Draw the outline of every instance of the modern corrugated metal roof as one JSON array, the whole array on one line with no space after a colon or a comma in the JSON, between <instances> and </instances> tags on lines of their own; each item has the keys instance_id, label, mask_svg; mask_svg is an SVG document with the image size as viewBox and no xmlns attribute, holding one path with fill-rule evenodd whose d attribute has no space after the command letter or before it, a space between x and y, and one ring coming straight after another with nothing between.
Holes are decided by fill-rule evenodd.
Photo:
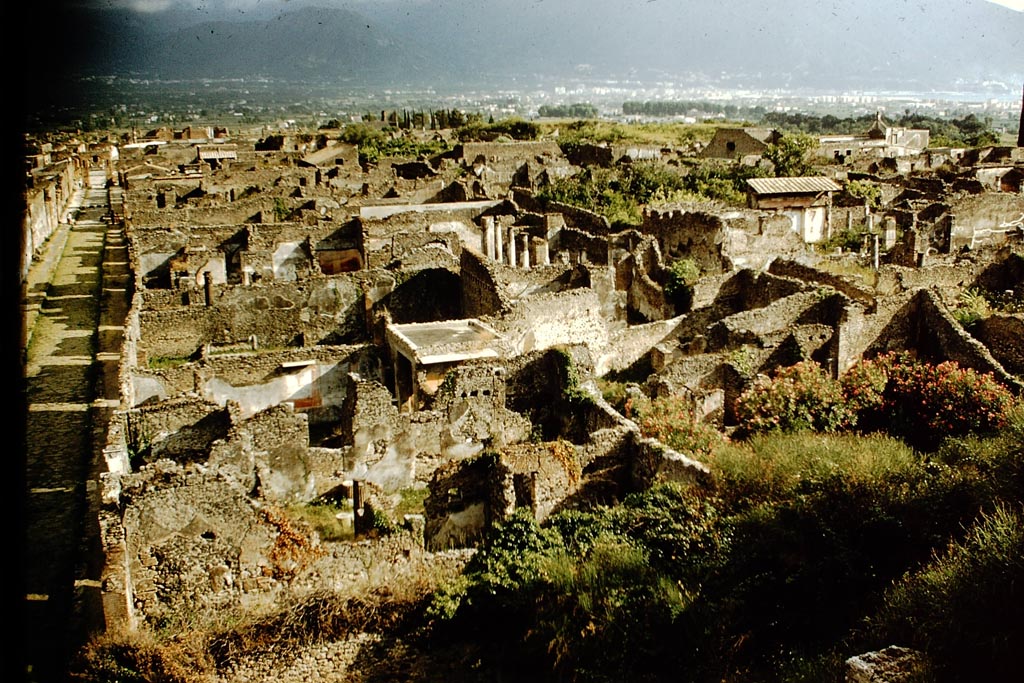
<instances>
[{"instance_id":1,"label":"modern corrugated metal roof","mask_svg":"<svg viewBox=\"0 0 1024 683\"><path fill-rule=\"evenodd\" d=\"M842 190L840 186L829 178L816 176L805 177L755 178L747 179L747 184L758 194L798 194L813 193Z\"/></svg>"}]
</instances>

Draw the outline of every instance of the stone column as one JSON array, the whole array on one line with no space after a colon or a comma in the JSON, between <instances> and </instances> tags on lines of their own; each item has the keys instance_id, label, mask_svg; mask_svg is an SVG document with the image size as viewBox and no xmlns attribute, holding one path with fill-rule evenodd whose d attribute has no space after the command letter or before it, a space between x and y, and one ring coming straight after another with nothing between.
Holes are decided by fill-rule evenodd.
<instances>
[{"instance_id":1,"label":"stone column","mask_svg":"<svg viewBox=\"0 0 1024 683\"><path fill-rule=\"evenodd\" d=\"M522 240L522 269L530 269L530 238L529 234L524 234Z\"/></svg>"},{"instance_id":2,"label":"stone column","mask_svg":"<svg viewBox=\"0 0 1024 683\"><path fill-rule=\"evenodd\" d=\"M213 300L213 279L210 271L204 271L203 275L204 277L205 304L207 307L212 306Z\"/></svg>"},{"instance_id":3,"label":"stone column","mask_svg":"<svg viewBox=\"0 0 1024 683\"><path fill-rule=\"evenodd\" d=\"M547 240L541 237L534 237L531 241L531 246L532 252L531 257L534 264L538 266L543 266L550 265L548 244Z\"/></svg>"},{"instance_id":4,"label":"stone column","mask_svg":"<svg viewBox=\"0 0 1024 683\"><path fill-rule=\"evenodd\" d=\"M897 231L896 220L890 216L885 219L883 224L884 238L884 249L887 251L892 249L896 245Z\"/></svg>"},{"instance_id":5,"label":"stone column","mask_svg":"<svg viewBox=\"0 0 1024 683\"><path fill-rule=\"evenodd\" d=\"M510 227L508 233L508 262L510 266L515 267L517 266L516 259L516 247L515 243L516 237L516 232L514 227Z\"/></svg>"},{"instance_id":6,"label":"stone column","mask_svg":"<svg viewBox=\"0 0 1024 683\"><path fill-rule=\"evenodd\" d=\"M504 240L503 227L499 224L498 224L495 231L496 250L495 259L498 263L504 262L504 250L503 246Z\"/></svg>"},{"instance_id":7,"label":"stone column","mask_svg":"<svg viewBox=\"0 0 1024 683\"><path fill-rule=\"evenodd\" d=\"M484 236L484 246L487 257L492 260L495 259L496 254L495 247L495 229L493 217L488 216L483 218Z\"/></svg>"}]
</instances>

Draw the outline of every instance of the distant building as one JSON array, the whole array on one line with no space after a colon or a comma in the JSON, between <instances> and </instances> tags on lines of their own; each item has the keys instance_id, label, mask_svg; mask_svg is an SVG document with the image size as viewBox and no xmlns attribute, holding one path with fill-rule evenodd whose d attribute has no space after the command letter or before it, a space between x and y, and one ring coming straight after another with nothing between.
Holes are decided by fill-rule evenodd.
<instances>
[{"instance_id":1,"label":"distant building","mask_svg":"<svg viewBox=\"0 0 1024 683\"><path fill-rule=\"evenodd\" d=\"M780 178L755 178L747 180L748 190L748 201L750 208L770 211L790 217L794 231L798 232L806 243L815 243L825 240L831 233L831 213L833 192L841 190L840 186L830 179L822 177L784 177Z\"/></svg>"},{"instance_id":2,"label":"distant building","mask_svg":"<svg viewBox=\"0 0 1024 683\"><path fill-rule=\"evenodd\" d=\"M928 148L930 140L930 131L926 129L915 129L892 126L886 123L879 112L876 116L876 120L864 134L854 135L827 135L819 137L816 153L834 163L842 164L858 159L894 158L904 156L921 154Z\"/></svg>"},{"instance_id":3,"label":"distant building","mask_svg":"<svg viewBox=\"0 0 1024 683\"><path fill-rule=\"evenodd\" d=\"M749 157L760 157L770 144L776 144L780 139L782 134L772 129L746 128L717 128L712 139L700 154L701 158L725 159L741 161Z\"/></svg>"}]
</instances>

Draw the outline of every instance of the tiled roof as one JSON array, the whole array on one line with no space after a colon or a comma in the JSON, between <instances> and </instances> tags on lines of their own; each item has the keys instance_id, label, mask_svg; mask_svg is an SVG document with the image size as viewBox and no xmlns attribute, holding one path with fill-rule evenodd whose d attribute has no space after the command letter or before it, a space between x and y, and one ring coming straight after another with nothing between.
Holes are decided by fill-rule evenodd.
<instances>
[{"instance_id":1,"label":"tiled roof","mask_svg":"<svg viewBox=\"0 0 1024 683\"><path fill-rule=\"evenodd\" d=\"M805 177L757 178L747 179L747 183L758 195L773 194L798 194L815 193L841 190L840 186L829 178L817 176Z\"/></svg>"}]
</instances>

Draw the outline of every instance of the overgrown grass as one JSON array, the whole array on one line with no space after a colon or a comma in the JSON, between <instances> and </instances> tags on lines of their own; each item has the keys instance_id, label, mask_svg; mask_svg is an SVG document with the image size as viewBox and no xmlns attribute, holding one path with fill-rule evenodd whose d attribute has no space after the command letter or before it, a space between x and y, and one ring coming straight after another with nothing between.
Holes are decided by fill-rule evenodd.
<instances>
[{"instance_id":1,"label":"overgrown grass","mask_svg":"<svg viewBox=\"0 0 1024 683\"><path fill-rule=\"evenodd\" d=\"M148 358L148 368L155 370L163 370L176 368L191 361L190 356L156 356Z\"/></svg>"},{"instance_id":2,"label":"overgrown grass","mask_svg":"<svg viewBox=\"0 0 1024 683\"><path fill-rule=\"evenodd\" d=\"M943 680L972 681L1012 680L1020 675L1020 648L1024 641L1024 509L1019 505L1000 504L992 512L982 515L962 541L954 542L925 567L906 576L887 592L882 608L870 621L870 629L875 642L901 642L925 652Z\"/></svg>"},{"instance_id":3,"label":"overgrown grass","mask_svg":"<svg viewBox=\"0 0 1024 683\"><path fill-rule=\"evenodd\" d=\"M354 536L351 522L340 520L338 514L345 512L351 512L351 505L337 505L326 503L314 503L316 504L293 505L288 508L288 513L311 527L318 535L321 541L328 542L346 541L353 540Z\"/></svg>"},{"instance_id":4,"label":"overgrown grass","mask_svg":"<svg viewBox=\"0 0 1024 683\"><path fill-rule=\"evenodd\" d=\"M426 487L409 487L402 489L399 493L399 500L394 510L394 514L397 519L402 519L403 515L418 514L423 514L424 510L424 503L429 494L429 489Z\"/></svg>"},{"instance_id":5,"label":"overgrown grass","mask_svg":"<svg viewBox=\"0 0 1024 683\"><path fill-rule=\"evenodd\" d=\"M958 640L988 658L986 671L1015 665L1006 653L1023 646L1019 601L1020 510L1024 490L1024 414L1014 410L999 435L971 435L945 441L935 453L918 453L894 436L773 432L725 445L704 458L714 473L712 486L663 484L628 497L620 506L554 514L542 525L522 516L496 527L465 573L440 595L434 615L437 636L475 644L483 654L482 671L516 671L520 676L568 681L842 681L845 658L894 643L924 650L927 662L939 646L944 654L937 659L939 678L919 671L916 680L962 681L940 660L944 655L962 663L973 659L955 647ZM943 618L933 619L928 613L946 594L961 591L963 610L969 609L973 581L988 581L985 600L1008 598L989 622L971 621L970 639L942 620L958 619L956 598L938 611ZM951 548L963 548L956 557L957 574L943 569L944 594L930 588L938 580L915 578ZM973 523L999 519L982 542L965 532ZM942 634L914 637L911 631L926 622ZM891 587L925 583L910 599ZM885 630L909 614L910 626ZM1016 511L1012 524L1001 509Z\"/></svg>"},{"instance_id":6,"label":"overgrown grass","mask_svg":"<svg viewBox=\"0 0 1024 683\"><path fill-rule=\"evenodd\" d=\"M840 478L852 482L864 483L892 476L909 476L919 472L922 465L919 456L901 440L884 435L821 434L809 432L754 435L749 441L740 441L722 445L705 458L721 491L739 503L779 501L790 498L813 483L832 478Z\"/></svg>"}]
</instances>

